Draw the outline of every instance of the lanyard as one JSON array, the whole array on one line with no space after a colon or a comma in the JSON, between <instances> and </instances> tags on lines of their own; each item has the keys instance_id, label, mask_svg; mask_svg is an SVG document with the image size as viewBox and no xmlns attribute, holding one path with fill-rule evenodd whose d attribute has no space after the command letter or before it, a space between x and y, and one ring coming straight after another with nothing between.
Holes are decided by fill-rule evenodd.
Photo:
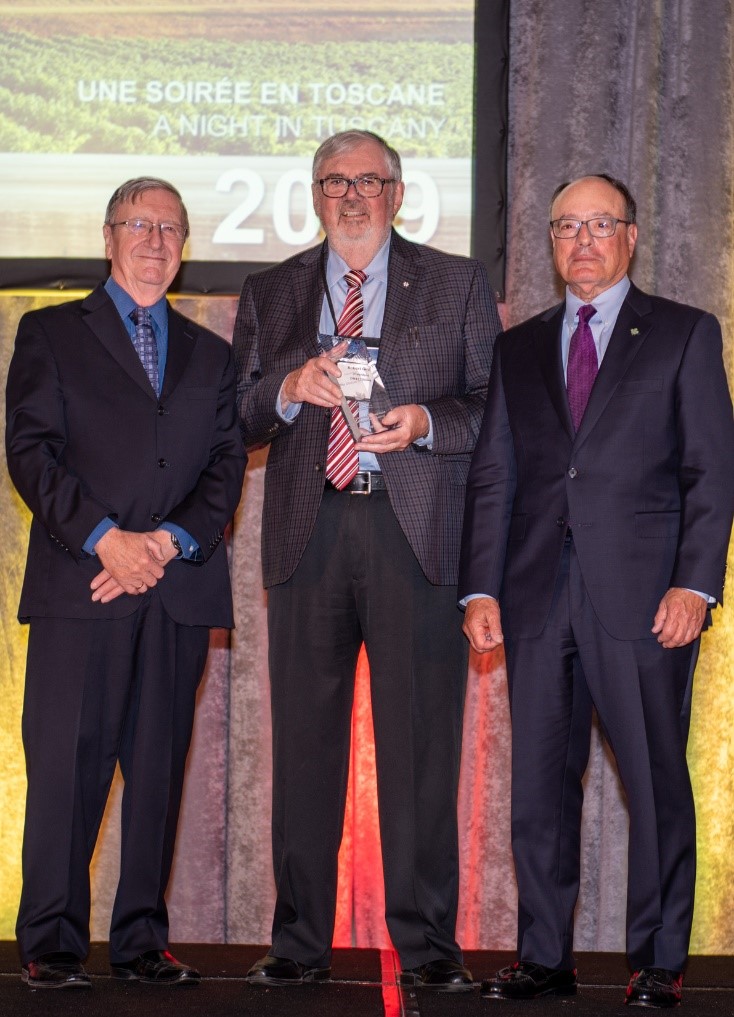
<instances>
[{"instance_id":1,"label":"lanyard","mask_svg":"<svg viewBox=\"0 0 734 1017\"><path fill-rule=\"evenodd\" d=\"M320 268L326 297L330 313L333 320L334 337L338 334L338 324L328 284L326 269L327 246L325 242L322 248Z\"/></svg>"}]
</instances>

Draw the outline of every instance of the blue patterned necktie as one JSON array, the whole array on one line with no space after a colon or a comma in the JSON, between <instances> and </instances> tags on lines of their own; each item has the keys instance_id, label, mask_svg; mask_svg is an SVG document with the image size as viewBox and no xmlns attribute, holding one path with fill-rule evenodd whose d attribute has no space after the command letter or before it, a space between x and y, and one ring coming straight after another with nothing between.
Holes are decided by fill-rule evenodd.
<instances>
[{"instance_id":1,"label":"blue patterned necktie","mask_svg":"<svg viewBox=\"0 0 734 1017\"><path fill-rule=\"evenodd\" d=\"M567 390L569 406L575 431L578 431L598 370L598 360L592 332L589 321L597 311L592 305L584 305L578 311L578 326L571 337L567 367Z\"/></svg>"},{"instance_id":2,"label":"blue patterned necktie","mask_svg":"<svg viewBox=\"0 0 734 1017\"><path fill-rule=\"evenodd\" d=\"M149 309L138 306L129 314L135 325L135 333L132 340L135 348L155 393L158 394L158 350Z\"/></svg>"}]
</instances>

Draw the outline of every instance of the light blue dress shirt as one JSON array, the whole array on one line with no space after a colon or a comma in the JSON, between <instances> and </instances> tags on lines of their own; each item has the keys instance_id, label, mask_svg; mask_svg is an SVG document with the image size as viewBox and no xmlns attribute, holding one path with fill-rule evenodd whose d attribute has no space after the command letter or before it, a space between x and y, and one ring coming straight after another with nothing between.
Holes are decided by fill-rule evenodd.
<instances>
[{"instance_id":1,"label":"light blue dress shirt","mask_svg":"<svg viewBox=\"0 0 734 1017\"><path fill-rule=\"evenodd\" d=\"M620 310L630 286L630 279L625 275L619 282L590 301L596 312L589 321L597 353L598 364L601 365L605 353ZM571 337L578 323L578 311L585 302L578 298L567 287L565 311L561 337L564 377L566 376L570 342Z\"/></svg>"},{"instance_id":2,"label":"light blue dress shirt","mask_svg":"<svg viewBox=\"0 0 734 1017\"><path fill-rule=\"evenodd\" d=\"M387 289L390 236L364 270L367 277L362 286L364 309L362 334L368 346L370 337L376 338L381 336ZM346 300L348 287L344 277L351 268L335 251L328 249L326 268L326 281L334 312L333 316L326 295L324 297L319 325L319 332L328 335L336 334L338 321ZM380 472L378 457L371 453L359 452L359 469L363 471ZM290 404L286 411L280 410L281 399L279 393L277 411L282 420L290 423L295 419L303 404L297 403ZM429 421L429 432L427 436L416 440L414 444L431 448L433 441L432 421L429 411L423 406ZM379 373L379 354L377 364Z\"/></svg>"}]
</instances>

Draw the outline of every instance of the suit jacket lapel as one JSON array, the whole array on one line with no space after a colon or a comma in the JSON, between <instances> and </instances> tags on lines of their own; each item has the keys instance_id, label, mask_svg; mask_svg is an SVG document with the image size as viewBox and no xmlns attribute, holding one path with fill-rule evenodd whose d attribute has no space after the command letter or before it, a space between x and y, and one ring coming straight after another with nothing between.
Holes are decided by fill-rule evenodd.
<instances>
[{"instance_id":1,"label":"suit jacket lapel","mask_svg":"<svg viewBox=\"0 0 734 1017\"><path fill-rule=\"evenodd\" d=\"M196 344L196 338L190 322L168 305L168 346L165 371L161 396L162 400L168 397L180 381L186 369Z\"/></svg>"},{"instance_id":2,"label":"suit jacket lapel","mask_svg":"<svg viewBox=\"0 0 734 1017\"><path fill-rule=\"evenodd\" d=\"M85 316L84 321L98 340L126 373L137 384L152 398L157 399L144 368L113 302L101 283L82 303L82 310Z\"/></svg>"},{"instance_id":3,"label":"suit jacket lapel","mask_svg":"<svg viewBox=\"0 0 734 1017\"><path fill-rule=\"evenodd\" d=\"M535 341L536 357L549 394L558 416L569 436L573 441L574 431L569 408L561 352L561 331L565 304L561 304L542 314L536 328Z\"/></svg>"},{"instance_id":4,"label":"suit jacket lapel","mask_svg":"<svg viewBox=\"0 0 734 1017\"><path fill-rule=\"evenodd\" d=\"M591 392L587 407L576 437L576 443L583 441L593 428L612 397L620 381L626 373L652 327L649 317L652 305L646 295L632 285L621 308L598 374Z\"/></svg>"},{"instance_id":5,"label":"suit jacket lapel","mask_svg":"<svg viewBox=\"0 0 734 1017\"><path fill-rule=\"evenodd\" d=\"M416 305L422 275L422 271L417 263L414 251L410 243L405 241L393 230L391 237L385 306L381 334L378 368L380 375L384 379L407 332L411 318L415 321Z\"/></svg>"},{"instance_id":6,"label":"suit jacket lapel","mask_svg":"<svg viewBox=\"0 0 734 1017\"><path fill-rule=\"evenodd\" d=\"M292 273L293 292L290 298L295 302L297 323L296 340L303 348L308 359L319 354L318 338L319 326L324 295L324 277L322 266L327 255L325 243L304 253L298 264L298 271Z\"/></svg>"}]
</instances>

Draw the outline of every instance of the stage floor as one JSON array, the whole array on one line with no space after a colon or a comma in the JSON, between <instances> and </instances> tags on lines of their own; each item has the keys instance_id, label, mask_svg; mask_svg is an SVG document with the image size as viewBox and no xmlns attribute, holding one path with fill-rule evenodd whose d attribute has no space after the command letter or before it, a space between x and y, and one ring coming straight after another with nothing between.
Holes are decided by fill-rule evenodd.
<instances>
[{"instance_id":1,"label":"stage floor","mask_svg":"<svg viewBox=\"0 0 734 1017\"><path fill-rule=\"evenodd\" d=\"M22 982L15 943L0 943L0 1017L152 1017L398 1017L474 1017L501 1012L499 1017L532 1017L553 1013L570 1017L631 1014L622 1002L629 974L623 956L609 953L578 954L579 995L520 1003L483 1000L478 993L479 981L514 959L511 953L468 951L464 957L478 984L474 992L450 995L398 987L394 956L387 950L335 950L330 983L273 989L250 986L243 980L250 965L266 952L266 947L204 944L176 945L172 950L179 958L199 968L205 979L199 987L158 988L110 979L106 944L95 944L85 966L94 979L92 991L30 991ZM692 957L686 976L683 1004L686 1017L734 1017L734 957Z\"/></svg>"}]
</instances>

